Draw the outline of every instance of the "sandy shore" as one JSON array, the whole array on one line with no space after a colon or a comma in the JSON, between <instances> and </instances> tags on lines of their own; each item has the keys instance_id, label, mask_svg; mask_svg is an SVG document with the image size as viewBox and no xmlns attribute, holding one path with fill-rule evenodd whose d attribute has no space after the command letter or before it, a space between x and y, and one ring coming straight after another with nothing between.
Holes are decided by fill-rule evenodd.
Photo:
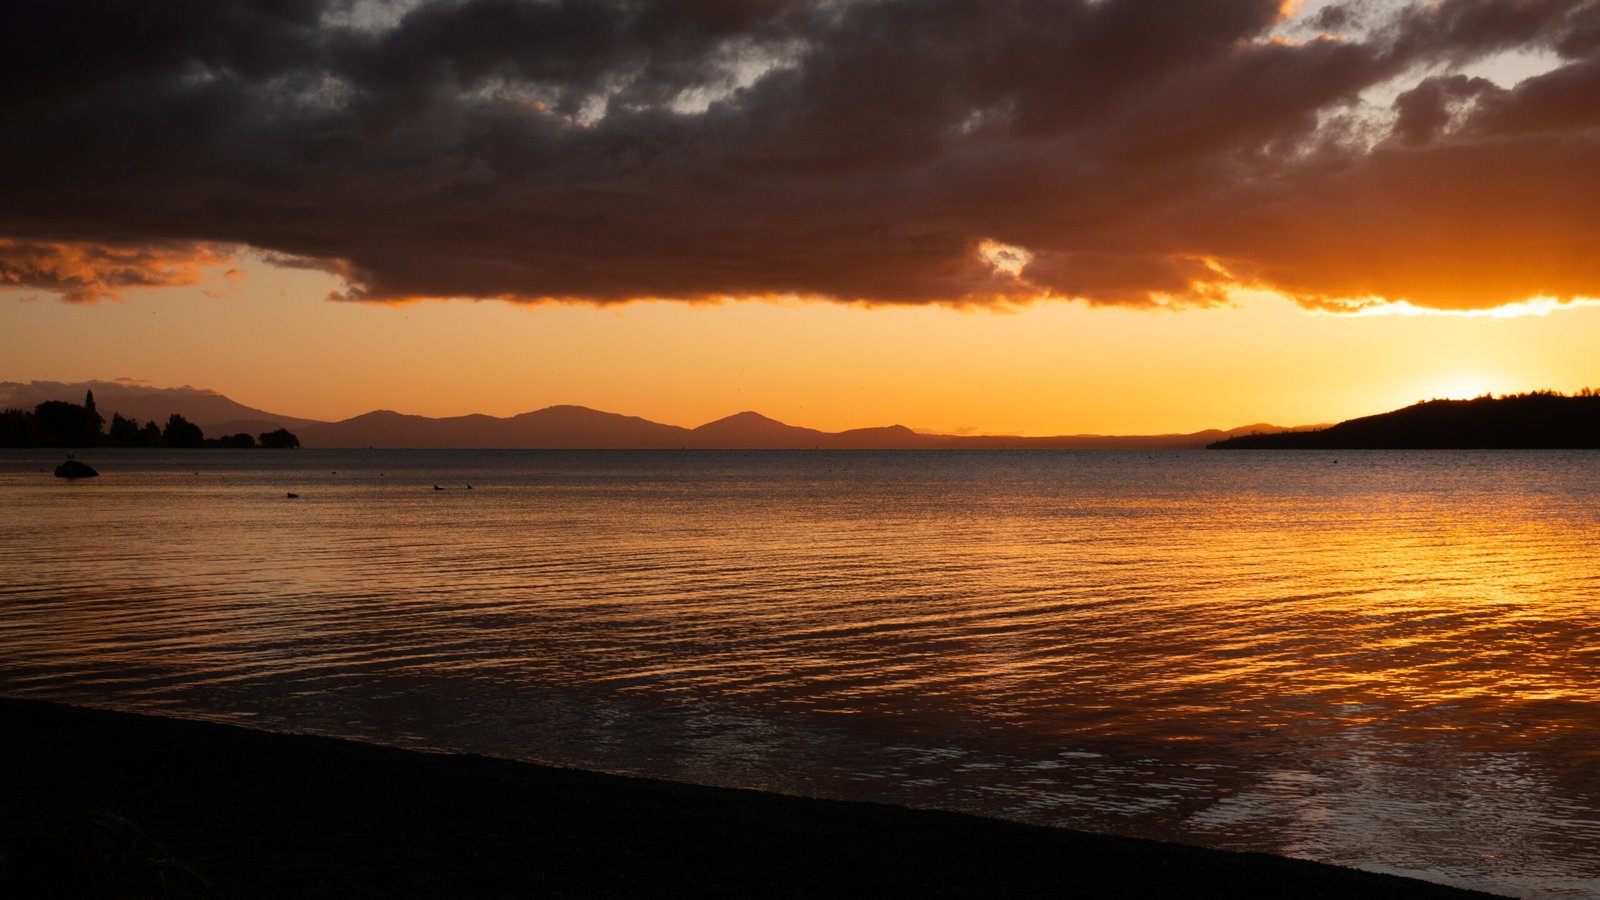
<instances>
[{"instance_id":1,"label":"sandy shore","mask_svg":"<svg viewBox=\"0 0 1600 900\"><path fill-rule=\"evenodd\" d=\"M0 896L301 898L430 897L826 897L853 896L982 897L1487 897L1418 881L1257 854L1237 854L870 804L821 801L588 773L478 757L411 752L343 741L14 700L0 700Z\"/></svg>"}]
</instances>

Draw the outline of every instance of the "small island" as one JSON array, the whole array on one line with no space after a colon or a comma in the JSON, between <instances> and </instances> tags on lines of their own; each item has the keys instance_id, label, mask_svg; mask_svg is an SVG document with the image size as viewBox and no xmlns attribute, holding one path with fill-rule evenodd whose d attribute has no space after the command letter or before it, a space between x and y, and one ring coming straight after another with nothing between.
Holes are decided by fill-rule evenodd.
<instances>
[{"instance_id":1,"label":"small island","mask_svg":"<svg viewBox=\"0 0 1600 900\"><path fill-rule=\"evenodd\" d=\"M284 428L253 435L244 432L208 439L200 427L179 414L171 414L163 427L154 420L142 424L114 412L108 429L102 415L97 411L93 392L89 390L82 405L56 400L39 403L33 410L9 409L0 412L0 448L89 448L93 447L246 448L294 449L300 446L299 437Z\"/></svg>"},{"instance_id":2,"label":"small island","mask_svg":"<svg viewBox=\"0 0 1600 900\"><path fill-rule=\"evenodd\" d=\"M69 458L55 468L54 475L61 478L74 479L98 477L98 471L86 464L74 458L69 454Z\"/></svg>"},{"instance_id":3,"label":"small island","mask_svg":"<svg viewBox=\"0 0 1600 900\"><path fill-rule=\"evenodd\" d=\"M1487 394L1471 400L1430 400L1387 413L1344 421L1324 429L1238 436L1208 445L1208 449L1600 449L1600 393L1587 388L1572 396L1553 391L1541 391L1495 397Z\"/></svg>"}]
</instances>

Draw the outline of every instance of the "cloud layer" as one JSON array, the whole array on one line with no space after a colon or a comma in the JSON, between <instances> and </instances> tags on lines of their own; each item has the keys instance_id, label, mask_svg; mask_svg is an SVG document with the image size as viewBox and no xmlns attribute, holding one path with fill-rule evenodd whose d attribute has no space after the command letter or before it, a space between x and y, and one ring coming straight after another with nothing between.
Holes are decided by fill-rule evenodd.
<instances>
[{"instance_id":1,"label":"cloud layer","mask_svg":"<svg viewBox=\"0 0 1600 900\"><path fill-rule=\"evenodd\" d=\"M0 93L11 126L0 157L0 279L81 300L115 296L126 287L192 281L195 267L220 262L218 246L243 245L345 274L348 298L492 297L519 301L788 296L880 303L1023 301L1043 296L1132 305L1214 303L1239 284L1278 290L1313 308L1350 309L1385 298L1433 309L1479 309L1536 297L1600 296L1600 0L1440 0L1428 4L1333 3L1286 23L1278 0L434 0L401 4L372 0L18 0L0 5ZM1542 73L1507 86L1472 73L1508 52L1545 60Z\"/></svg>"}]
</instances>

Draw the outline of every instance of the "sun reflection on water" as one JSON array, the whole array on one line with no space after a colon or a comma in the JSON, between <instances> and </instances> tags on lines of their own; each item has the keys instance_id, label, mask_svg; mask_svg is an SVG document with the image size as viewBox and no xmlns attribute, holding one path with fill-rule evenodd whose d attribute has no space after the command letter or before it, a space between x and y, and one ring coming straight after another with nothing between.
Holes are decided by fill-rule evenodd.
<instances>
[{"instance_id":1,"label":"sun reflection on water","mask_svg":"<svg viewBox=\"0 0 1600 900\"><path fill-rule=\"evenodd\" d=\"M41 482L19 462L0 473L18 513L0 527L0 561L19 576L0 586L0 690L715 783L958 809L1039 822L1283 853L1521 893L1551 889L1599 895L1600 777L1594 698L1599 695L1600 479L1593 454L870 454L304 454L287 461L217 461L138 453L111 458L93 492ZM476 486L433 493L432 483Z\"/></svg>"}]
</instances>

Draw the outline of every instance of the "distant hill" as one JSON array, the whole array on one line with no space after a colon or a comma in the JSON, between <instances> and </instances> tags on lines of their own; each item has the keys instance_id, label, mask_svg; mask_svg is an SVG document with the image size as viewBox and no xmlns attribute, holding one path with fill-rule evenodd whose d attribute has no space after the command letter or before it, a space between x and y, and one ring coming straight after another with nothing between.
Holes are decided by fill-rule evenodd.
<instances>
[{"instance_id":1,"label":"distant hill","mask_svg":"<svg viewBox=\"0 0 1600 900\"><path fill-rule=\"evenodd\" d=\"M678 448L690 445L691 430L634 417L597 411L577 406L554 406L508 418L479 415L440 418L406 415L391 411L376 411L338 422L310 425L296 432L305 447L344 448L375 447L404 448L537 449L629 449Z\"/></svg>"},{"instance_id":2,"label":"distant hill","mask_svg":"<svg viewBox=\"0 0 1600 900\"><path fill-rule=\"evenodd\" d=\"M1572 449L1600 448L1600 396L1564 396L1550 391L1496 398L1487 396L1469 400L1431 400L1387 413L1349 420L1320 430L1243 435L1211 444L1212 449Z\"/></svg>"},{"instance_id":3,"label":"distant hill","mask_svg":"<svg viewBox=\"0 0 1600 900\"><path fill-rule=\"evenodd\" d=\"M127 380L68 383L37 381L27 383L0 382L0 410L13 408L29 410L46 401L56 400L82 404L88 390L94 391L97 408L108 424L115 413L141 422L154 420L163 425L174 412L200 426L207 435L218 436L243 432L252 434L284 428L295 431L317 420L276 414L240 404L215 391L190 387L162 388Z\"/></svg>"},{"instance_id":4,"label":"distant hill","mask_svg":"<svg viewBox=\"0 0 1600 900\"><path fill-rule=\"evenodd\" d=\"M1100 449L1147 450L1202 449L1220 440L1243 434L1274 433L1289 430L1279 426L1261 423L1227 430L1210 429L1193 433L1150 435L1077 435L1044 437L992 436L930 436L935 442L932 446L954 449Z\"/></svg>"},{"instance_id":5,"label":"distant hill","mask_svg":"<svg viewBox=\"0 0 1600 900\"><path fill-rule=\"evenodd\" d=\"M244 406L215 391L190 387L162 388L125 380L120 381L0 383L0 408L31 409L47 399L81 403L87 390L94 390L98 410L109 421L111 414L161 424L174 412L199 425L208 436L289 428L306 448L533 449L1125 449L1145 450L1198 449L1235 435L1284 430L1268 424L1182 434L1144 435L1067 435L1042 437L925 434L898 424L831 432L787 424L748 410L691 429L573 405L553 406L505 418L480 414L436 418L378 410L333 423L282 415Z\"/></svg>"},{"instance_id":6,"label":"distant hill","mask_svg":"<svg viewBox=\"0 0 1600 900\"><path fill-rule=\"evenodd\" d=\"M749 410L690 429L576 406L554 406L508 418L476 415L435 419L381 410L338 422L310 425L296 431L304 447L335 448L636 449L1198 449L1233 434L1277 430L1273 425L1255 425L1229 431L1210 430L1189 434L1133 436L1084 435L1043 437L938 435L920 433L900 425L831 432L790 425Z\"/></svg>"},{"instance_id":7,"label":"distant hill","mask_svg":"<svg viewBox=\"0 0 1600 900\"><path fill-rule=\"evenodd\" d=\"M788 425L751 411L746 411L699 426L692 431L693 445L706 448L724 447L743 448L806 449L820 446L831 435L818 430Z\"/></svg>"}]
</instances>

